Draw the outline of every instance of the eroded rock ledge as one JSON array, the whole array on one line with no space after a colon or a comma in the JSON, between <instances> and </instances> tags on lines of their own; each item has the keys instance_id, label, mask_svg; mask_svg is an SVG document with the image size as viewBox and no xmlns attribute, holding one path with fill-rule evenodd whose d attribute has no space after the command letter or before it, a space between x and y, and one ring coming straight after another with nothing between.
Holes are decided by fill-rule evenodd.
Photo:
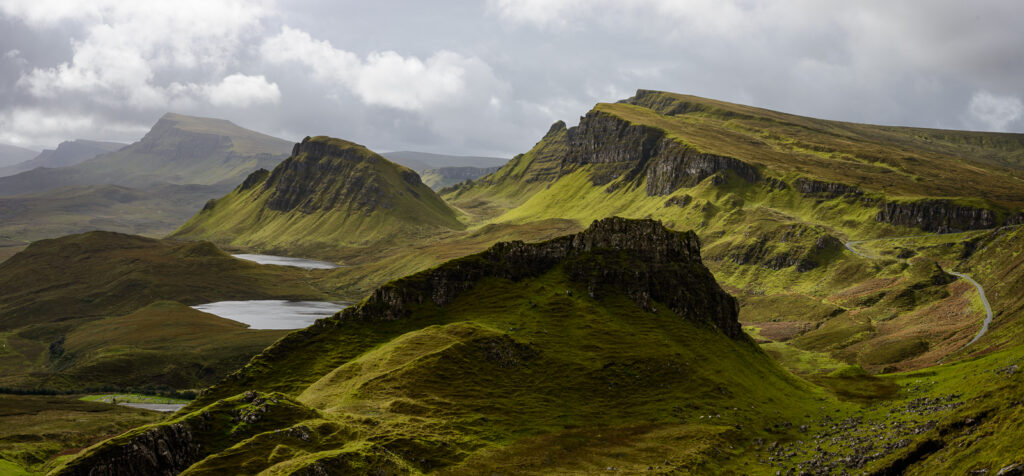
<instances>
[{"instance_id":1,"label":"eroded rock ledge","mask_svg":"<svg viewBox=\"0 0 1024 476\"><path fill-rule=\"evenodd\" d=\"M570 278L585 285L592 298L615 292L623 292L645 310L654 311L658 301L681 317L716 329L733 338L744 336L737 318L737 305L734 298L722 290L701 261L699 240L693 232L674 232L652 220L631 220L614 217L594 222L585 232L531 245L520 241L498 243L485 252L449 262L439 267L398 280L378 288L362 305L347 309L330 319L336 322L351 320L391 320L406 318L413 307L430 302L440 306L450 303L482 279L489 277L517 280L538 276L562 264Z\"/></svg>"},{"instance_id":2,"label":"eroded rock ledge","mask_svg":"<svg viewBox=\"0 0 1024 476\"><path fill-rule=\"evenodd\" d=\"M992 228L998 226L998 218L995 212L991 210L956 204L948 200L922 200L913 202L892 202L881 205L881 209L875 217L877 221L901 226L914 227L931 232L946 233L969 230Z\"/></svg>"}]
</instances>

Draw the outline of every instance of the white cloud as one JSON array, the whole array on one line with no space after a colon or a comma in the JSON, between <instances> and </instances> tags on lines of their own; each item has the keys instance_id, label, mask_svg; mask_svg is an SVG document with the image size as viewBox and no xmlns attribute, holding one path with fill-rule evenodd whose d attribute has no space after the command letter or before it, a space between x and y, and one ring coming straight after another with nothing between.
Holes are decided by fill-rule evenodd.
<instances>
[{"instance_id":1,"label":"white cloud","mask_svg":"<svg viewBox=\"0 0 1024 476\"><path fill-rule=\"evenodd\" d=\"M33 69L22 77L19 84L32 95L41 98L52 98L69 93L85 93L99 103L111 106L130 106L138 109L161 108L185 100L181 95L195 95L205 88L187 82L156 79L165 71L174 77L189 73L198 77L221 77L223 69L234 63L246 40L258 32L269 9L259 0L224 0L213 2L202 0L169 0L138 1L96 0L85 3L69 1L41 0L20 1L0 0L0 12L38 28L46 28L64 20L76 22L84 28L84 38L72 40L73 58L55 67Z\"/></svg>"},{"instance_id":2,"label":"white cloud","mask_svg":"<svg viewBox=\"0 0 1024 476\"><path fill-rule=\"evenodd\" d=\"M38 148L52 147L62 141L72 138L89 138L118 140L135 140L147 131L149 127L114 120L104 119L88 114L63 113L37 108L17 108L0 112L0 142Z\"/></svg>"},{"instance_id":3,"label":"white cloud","mask_svg":"<svg viewBox=\"0 0 1024 476\"><path fill-rule=\"evenodd\" d=\"M490 8L497 12L503 19L520 24L531 24L540 28L553 27L565 27L569 22L570 14L585 8L592 2L596 2L597 0L554 0L490 0Z\"/></svg>"},{"instance_id":4,"label":"white cloud","mask_svg":"<svg viewBox=\"0 0 1024 476\"><path fill-rule=\"evenodd\" d=\"M318 81L342 86L367 104L384 106L411 111L421 111L428 107L452 101L459 101L470 95L470 89L499 87L499 83L488 65L480 59L442 50L424 60L411 56L403 56L394 51L372 52L363 60L353 53L335 48L327 41L313 39L308 33L285 26L280 33L264 41L260 49L265 60L277 64L297 62L309 68Z\"/></svg>"},{"instance_id":5,"label":"white cloud","mask_svg":"<svg viewBox=\"0 0 1024 476\"><path fill-rule=\"evenodd\" d=\"M237 73L226 77L218 84L206 87L206 93L212 105L221 106L244 107L254 104L265 103L279 103L281 95L278 85L267 81L263 75L251 76Z\"/></svg>"},{"instance_id":6,"label":"white cloud","mask_svg":"<svg viewBox=\"0 0 1024 476\"><path fill-rule=\"evenodd\" d=\"M1021 118L1024 113L1024 105L1019 97L1013 96L997 96L985 91L979 91L972 96L968 107L968 111L971 117L983 124L990 130L999 132L1006 131L1009 124Z\"/></svg>"}]
</instances>

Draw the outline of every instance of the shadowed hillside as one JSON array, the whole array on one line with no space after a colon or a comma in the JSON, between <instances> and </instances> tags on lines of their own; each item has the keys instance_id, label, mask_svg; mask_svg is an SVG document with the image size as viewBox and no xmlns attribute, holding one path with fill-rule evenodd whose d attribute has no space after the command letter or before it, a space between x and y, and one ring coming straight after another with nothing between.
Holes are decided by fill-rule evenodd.
<instances>
[{"instance_id":1,"label":"shadowed hillside","mask_svg":"<svg viewBox=\"0 0 1024 476\"><path fill-rule=\"evenodd\" d=\"M0 387L68 389L103 386L124 387L155 385L170 388L188 388L207 384L280 336L279 332L245 330L245 326L182 306L230 299L323 298L321 294L305 283L306 273L292 268L265 266L233 258L207 242L183 243L105 232L93 232L32 243L22 252L0 264L0 337L5 343L1 360Z\"/></svg>"}]
</instances>

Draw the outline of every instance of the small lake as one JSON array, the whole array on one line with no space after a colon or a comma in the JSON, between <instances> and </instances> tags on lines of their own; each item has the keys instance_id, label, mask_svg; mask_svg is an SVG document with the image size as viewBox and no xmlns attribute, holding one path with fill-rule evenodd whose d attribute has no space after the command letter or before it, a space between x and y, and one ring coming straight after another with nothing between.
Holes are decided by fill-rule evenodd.
<instances>
[{"instance_id":1,"label":"small lake","mask_svg":"<svg viewBox=\"0 0 1024 476\"><path fill-rule=\"evenodd\" d=\"M349 303L337 302L308 301L262 300L249 300L247 301L224 301L192 306L194 309L249 325L251 329L298 329L307 327L318 319L330 316L347 307Z\"/></svg>"},{"instance_id":2,"label":"small lake","mask_svg":"<svg viewBox=\"0 0 1024 476\"><path fill-rule=\"evenodd\" d=\"M185 404L170 404L148 403L118 403L118 405L160 412L175 412L186 406Z\"/></svg>"},{"instance_id":3,"label":"small lake","mask_svg":"<svg viewBox=\"0 0 1024 476\"><path fill-rule=\"evenodd\" d=\"M299 258L281 256L257 254L233 254L232 256L241 259L255 262L260 264L290 266L308 269L334 269L340 267L337 263Z\"/></svg>"}]
</instances>

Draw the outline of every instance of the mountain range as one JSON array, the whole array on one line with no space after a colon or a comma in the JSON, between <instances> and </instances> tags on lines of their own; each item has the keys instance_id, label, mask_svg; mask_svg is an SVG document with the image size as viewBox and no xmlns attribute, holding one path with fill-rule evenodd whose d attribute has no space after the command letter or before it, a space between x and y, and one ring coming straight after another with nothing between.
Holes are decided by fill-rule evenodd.
<instances>
[{"instance_id":1,"label":"mountain range","mask_svg":"<svg viewBox=\"0 0 1024 476\"><path fill-rule=\"evenodd\" d=\"M285 158L291 143L242 128L224 120L193 117L170 113L163 116L143 138L130 145L84 141L63 142L55 151L45 151L36 158L17 167L37 164L41 166L0 179L0 237L23 242L94 230L104 230L160 236L170 233L208 200L227 192L252 171L265 166L272 167Z\"/></svg>"},{"instance_id":2,"label":"mountain range","mask_svg":"<svg viewBox=\"0 0 1024 476\"><path fill-rule=\"evenodd\" d=\"M148 329L163 318L184 323L201 318L181 306L222 294L310 293L359 303L279 339L233 372L218 365L214 384L175 415L46 463L24 463L65 475L128 471L138 474L436 474L613 472L667 474L1014 474L1024 466L1019 454L1024 330L1020 325L1024 210L1024 135L865 125L817 119L669 92L640 90L630 99L597 105L573 126L556 121L534 147L486 174L433 191L415 171L351 141L321 136L304 138L278 163L236 178L233 189L201 206L168 240L88 234L40 242L2 264L15 307L0 309L0 322L6 322L35 367L23 381L74 382L114 357L114 349L140 348L117 362L142 381L161 378L145 357L150 351L183 370L208 354L167 355L155 339L118 332L124 321ZM343 265L333 270L301 271L242 266L216 248L333 260ZM209 335L241 344L244 330L208 320ZM97 256L110 267L58 268L73 256ZM179 372L169 387L210 383ZM27 462L29 450L4 449L4 458ZM210 280L198 286L186 280L194 274ZM60 276L32 272L52 266ZM128 288L91 289L108 282Z\"/></svg>"},{"instance_id":3,"label":"mountain range","mask_svg":"<svg viewBox=\"0 0 1024 476\"><path fill-rule=\"evenodd\" d=\"M5 144L0 144L0 169L15 165L22 162L29 160L38 154L39 152L16 146Z\"/></svg>"},{"instance_id":4,"label":"mountain range","mask_svg":"<svg viewBox=\"0 0 1024 476\"><path fill-rule=\"evenodd\" d=\"M33 158L28 160L0 168L0 177L13 175L40 167L49 168L54 168L71 166L105 153L112 152L122 148L127 145L122 143L95 141L79 139L77 140L61 142L56 149L46 149Z\"/></svg>"}]
</instances>

